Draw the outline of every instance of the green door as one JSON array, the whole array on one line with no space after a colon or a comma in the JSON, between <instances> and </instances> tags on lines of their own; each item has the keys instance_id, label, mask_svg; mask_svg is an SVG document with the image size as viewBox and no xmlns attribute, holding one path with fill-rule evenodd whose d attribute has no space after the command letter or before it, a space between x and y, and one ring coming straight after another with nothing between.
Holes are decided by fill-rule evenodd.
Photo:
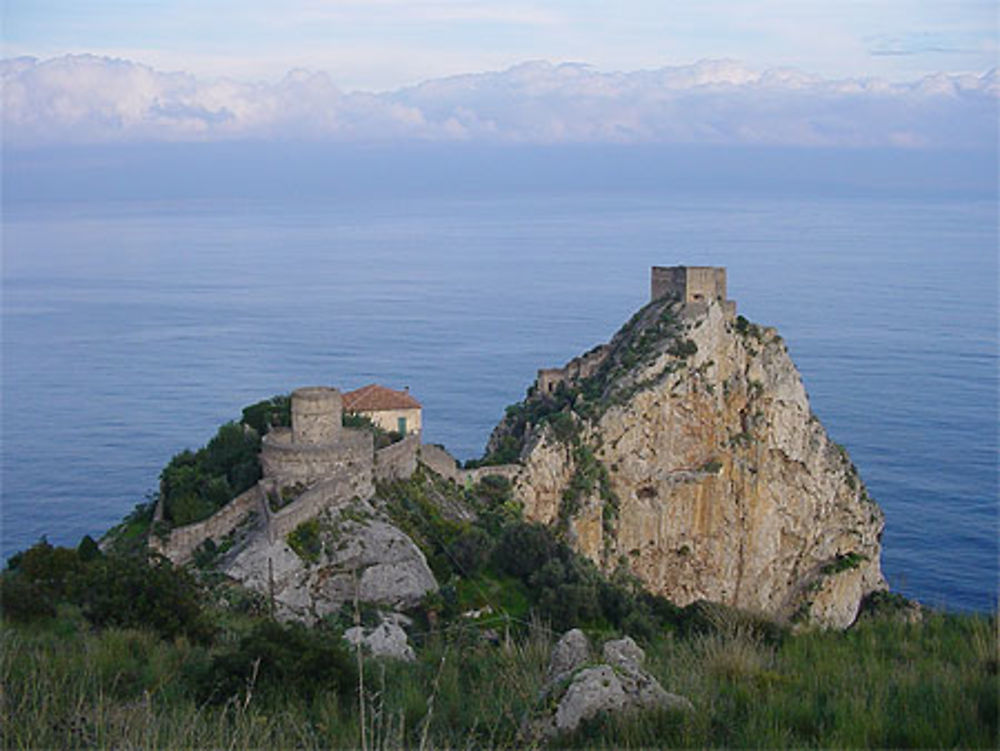
<instances>
[{"instance_id":1,"label":"green door","mask_svg":"<svg viewBox=\"0 0 1000 751\"><path fill-rule=\"evenodd\" d=\"M406 435L407 431L407 419L404 417L399 417L397 423L398 428L398 432L403 435Z\"/></svg>"}]
</instances>

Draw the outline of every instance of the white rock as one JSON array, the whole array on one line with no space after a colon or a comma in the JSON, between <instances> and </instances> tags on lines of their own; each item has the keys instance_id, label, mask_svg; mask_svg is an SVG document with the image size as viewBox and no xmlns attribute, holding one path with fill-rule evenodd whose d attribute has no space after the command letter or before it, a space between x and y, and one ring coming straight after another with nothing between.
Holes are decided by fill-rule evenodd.
<instances>
[{"instance_id":1,"label":"white rock","mask_svg":"<svg viewBox=\"0 0 1000 751\"><path fill-rule=\"evenodd\" d=\"M367 629L361 626L357 626L347 629L344 634L344 639L354 647L360 643L372 656L402 660L407 662L415 660L415 654L408 642L407 634L398 624L387 619L375 628Z\"/></svg>"}]
</instances>

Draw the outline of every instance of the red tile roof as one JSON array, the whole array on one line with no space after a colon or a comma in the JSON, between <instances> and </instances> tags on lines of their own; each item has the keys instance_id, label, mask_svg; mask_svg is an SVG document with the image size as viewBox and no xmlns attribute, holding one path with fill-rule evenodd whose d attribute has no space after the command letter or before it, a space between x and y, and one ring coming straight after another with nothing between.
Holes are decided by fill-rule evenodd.
<instances>
[{"instance_id":1,"label":"red tile roof","mask_svg":"<svg viewBox=\"0 0 1000 751\"><path fill-rule=\"evenodd\" d=\"M420 409L421 405L406 391L397 391L373 383L353 391L342 394L343 410L351 412L365 412L402 409Z\"/></svg>"}]
</instances>

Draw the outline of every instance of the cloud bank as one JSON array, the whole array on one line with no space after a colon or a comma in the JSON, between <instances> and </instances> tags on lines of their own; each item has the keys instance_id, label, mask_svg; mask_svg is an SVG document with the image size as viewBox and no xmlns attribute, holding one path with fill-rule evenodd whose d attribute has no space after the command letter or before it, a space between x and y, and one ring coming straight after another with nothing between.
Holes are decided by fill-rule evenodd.
<instances>
[{"instance_id":1,"label":"cloud bank","mask_svg":"<svg viewBox=\"0 0 1000 751\"><path fill-rule=\"evenodd\" d=\"M789 69L756 71L734 61L703 61L692 65L631 72L601 72L583 64L525 63L502 71L449 77L386 93L344 92L324 73L295 70L276 83L249 83L164 72L130 61L85 55L71 55L51 59L17 58L1 61L4 140L8 147L125 142L313 141L334 143L419 141L552 144L561 143L634 143L954 149L992 148L995 143L1000 82L996 68L984 74L938 74L905 84L870 79L826 80Z\"/></svg>"}]
</instances>

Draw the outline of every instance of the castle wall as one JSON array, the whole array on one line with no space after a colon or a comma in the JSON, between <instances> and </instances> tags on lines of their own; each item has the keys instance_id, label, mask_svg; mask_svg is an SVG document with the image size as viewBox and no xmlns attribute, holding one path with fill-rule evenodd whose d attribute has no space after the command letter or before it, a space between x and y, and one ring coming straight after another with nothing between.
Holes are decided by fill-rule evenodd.
<instances>
[{"instance_id":1,"label":"castle wall","mask_svg":"<svg viewBox=\"0 0 1000 751\"><path fill-rule=\"evenodd\" d=\"M259 485L255 485L232 500L207 519L180 527L173 528L165 541L161 541L156 535L150 535L149 548L163 555L178 565L184 563L190 559L195 549L205 540L209 538L218 543L244 521L251 512L263 513L264 509L262 490Z\"/></svg>"},{"instance_id":2,"label":"castle wall","mask_svg":"<svg viewBox=\"0 0 1000 751\"><path fill-rule=\"evenodd\" d=\"M276 512L265 507L269 534L272 541L285 537L300 524L318 515L326 509L345 503L355 498L368 499L375 493L371 475L352 471L344 468L306 491L288 505Z\"/></svg>"},{"instance_id":3,"label":"castle wall","mask_svg":"<svg viewBox=\"0 0 1000 751\"><path fill-rule=\"evenodd\" d=\"M674 267L662 267L654 266L651 270L651 300L655 300L668 295L674 296L681 300L685 300L687 279L686 268L678 266Z\"/></svg>"},{"instance_id":4,"label":"castle wall","mask_svg":"<svg viewBox=\"0 0 1000 751\"><path fill-rule=\"evenodd\" d=\"M375 480L384 481L409 478L416 469L418 451L420 447L420 439L418 434L410 434L402 440L381 449L375 453Z\"/></svg>"},{"instance_id":5,"label":"castle wall","mask_svg":"<svg viewBox=\"0 0 1000 751\"><path fill-rule=\"evenodd\" d=\"M726 272L724 268L712 267L686 267L686 294L684 298L685 302L692 302L716 300L724 300L726 296Z\"/></svg>"},{"instance_id":6,"label":"castle wall","mask_svg":"<svg viewBox=\"0 0 1000 751\"><path fill-rule=\"evenodd\" d=\"M537 390L542 394L550 394L554 393L559 384L565 382L568 376L566 368L551 368L547 369L539 369L536 382Z\"/></svg>"},{"instance_id":7,"label":"castle wall","mask_svg":"<svg viewBox=\"0 0 1000 751\"><path fill-rule=\"evenodd\" d=\"M284 484L301 483L307 485L323 480L342 468L371 475L373 468L373 437L369 430L342 428L337 443L325 445L305 445L294 442L292 433L286 429L272 429L263 439L260 458L265 477L274 478Z\"/></svg>"},{"instance_id":8,"label":"castle wall","mask_svg":"<svg viewBox=\"0 0 1000 751\"><path fill-rule=\"evenodd\" d=\"M463 470L459 469L457 461L449 452L442 447L431 444L420 445L419 454L419 460L433 471L447 479L459 481Z\"/></svg>"},{"instance_id":9,"label":"castle wall","mask_svg":"<svg viewBox=\"0 0 1000 751\"><path fill-rule=\"evenodd\" d=\"M504 477L512 481L524 471L524 466L517 464L500 465L486 466L461 470L462 478L465 483L477 483L487 476L495 475Z\"/></svg>"},{"instance_id":10,"label":"castle wall","mask_svg":"<svg viewBox=\"0 0 1000 751\"><path fill-rule=\"evenodd\" d=\"M342 399L339 391L329 387L308 387L295 390L291 397L292 429L292 442L296 444L312 445L331 444L339 440L342 430Z\"/></svg>"}]
</instances>

